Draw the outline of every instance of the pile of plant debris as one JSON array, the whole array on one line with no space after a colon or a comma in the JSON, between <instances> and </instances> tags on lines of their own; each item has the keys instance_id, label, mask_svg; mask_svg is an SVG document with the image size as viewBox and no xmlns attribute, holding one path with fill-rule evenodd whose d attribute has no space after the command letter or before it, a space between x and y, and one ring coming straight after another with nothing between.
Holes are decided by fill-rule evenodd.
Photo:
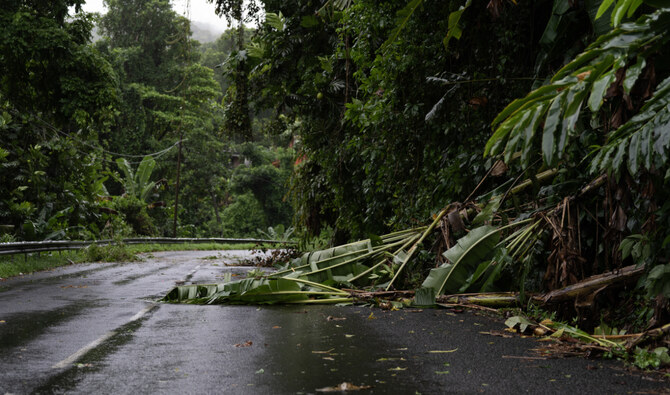
<instances>
[{"instance_id":1,"label":"pile of plant debris","mask_svg":"<svg viewBox=\"0 0 670 395\"><path fill-rule=\"evenodd\" d=\"M255 270L249 278L234 281L231 275L219 284L200 284L179 286L170 291L163 300L172 303L211 304L223 303L240 304L272 304L276 303L333 304L373 303L383 308L396 309L411 305L416 306L470 307L487 309L531 306L555 311L568 306L582 307L593 305L596 296L604 291L635 283L644 272L644 267L632 265L576 280L565 273L571 255L565 251L565 218L569 205L603 184L605 177L599 177L574 196L565 199L555 207L540 209L530 215L504 219L497 213L505 194L490 194L481 199L486 204L466 203L452 203L435 216L429 226L399 231L327 249L308 252L276 266L277 270L266 275ZM643 355L640 346L646 344L658 345L670 330L670 325L659 326L636 334L598 330L590 334L566 324L547 319L536 323L523 316L514 316L507 321L508 326L522 333L532 333L571 347L571 352L594 351L619 355ZM554 286L544 293L525 293L526 276L529 269L529 252L549 236L554 240L547 264ZM430 238L433 242L433 250L439 250L437 265L428 272L420 286L413 290L396 289L402 277L417 269L412 266L424 242ZM667 347L658 347L643 353L651 367L667 362ZM517 282L506 281L511 277L517 278Z\"/></svg>"},{"instance_id":2,"label":"pile of plant debris","mask_svg":"<svg viewBox=\"0 0 670 395\"><path fill-rule=\"evenodd\" d=\"M300 251L292 245L287 245L283 248L279 249L270 249L257 247L256 249L251 250L251 257L243 260L238 264L241 266L268 267L274 267L279 264L283 264L301 255Z\"/></svg>"}]
</instances>

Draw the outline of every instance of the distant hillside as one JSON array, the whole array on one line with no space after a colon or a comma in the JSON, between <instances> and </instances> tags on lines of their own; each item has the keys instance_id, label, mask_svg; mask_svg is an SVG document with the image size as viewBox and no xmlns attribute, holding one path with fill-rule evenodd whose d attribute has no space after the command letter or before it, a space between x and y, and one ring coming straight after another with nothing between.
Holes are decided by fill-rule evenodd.
<instances>
[{"instance_id":1,"label":"distant hillside","mask_svg":"<svg viewBox=\"0 0 670 395\"><path fill-rule=\"evenodd\" d=\"M191 27L192 33L192 38L202 43L206 43L213 42L222 34L221 28L218 28L209 24L197 21L192 21ZM97 41L101 38L98 26L95 26L92 31L92 40L93 42ZM223 19L221 23L221 27L225 26L225 22Z\"/></svg>"},{"instance_id":2,"label":"distant hillside","mask_svg":"<svg viewBox=\"0 0 670 395\"><path fill-rule=\"evenodd\" d=\"M191 27L192 33L192 38L202 43L214 42L223 32L223 28L226 24L225 20L221 20L221 27L216 27L209 24L197 21L192 21Z\"/></svg>"}]
</instances>

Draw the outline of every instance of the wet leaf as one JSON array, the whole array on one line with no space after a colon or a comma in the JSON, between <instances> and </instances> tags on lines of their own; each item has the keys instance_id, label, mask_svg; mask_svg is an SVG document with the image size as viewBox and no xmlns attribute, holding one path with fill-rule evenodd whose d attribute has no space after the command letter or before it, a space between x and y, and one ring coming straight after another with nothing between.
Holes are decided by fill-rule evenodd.
<instances>
[{"instance_id":1,"label":"wet leaf","mask_svg":"<svg viewBox=\"0 0 670 395\"><path fill-rule=\"evenodd\" d=\"M505 325L506 325L510 328L514 328L518 327L519 331L522 333L526 331L530 326L534 326L535 324L524 317L520 316L514 316L509 318L505 321Z\"/></svg>"},{"instance_id":2,"label":"wet leaf","mask_svg":"<svg viewBox=\"0 0 670 395\"><path fill-rule=\"evenodd\" d=\"M451 372L447 371L435 371L435 374L441 375L444 374L448 374Z\"/></svg>"},{"instance_id":3,"label":"wet leaf","mask_svg":"<svg viewBox=\"0 0 670 395\"><path fill-rule=\"evenodd\" d=\"M348 382L344 382L336 386L331 387L327 387L316 389L317 392L338 392L353 391L364 390L372 388L372 386L364 385L358 386Z\"/></svg>"},{"instance_id":4,"label":"wet leaf","mask_svg":"<svg viewBox=\"0 0 670 395\"><path fill-rule=\"evenodd\" d=\"M398 367L393 368L389 368L388 371L403 371L408 369L406 368L405 368L397 366Z\"/></svg>"},{"instance_id":5,"label":"wet leaf","mask_svg":"<svg viewBox=\"0 0 670 395\"><path fill-rule=\"evenodd\" d=\"M350 334L345 334L346 339L347 338L351 338L355 336L356 335Z\"/></svg>"},{"instance_id":6,"label":"wet leaf","mask_svg":"<svg viewBox=\"0 0 670 395\"><path fill-rule=\"evenodd\" d=\"M421 306L431 306L435 304L436 298L436 292L434 288L427 288L423 287L416 290L414 300L414 305Z\"/></svg>"},{"instance_id":7,"label":"wet leaf","mask_svg":"<svg viewBox=\"0 0 670 395\"><path fill-rule=\"evenodd\" d=\"M346 317L339 317L329 316L325 319L328 321L339 321L346 320Z\"/></svg>"},{"instance_id":8,"label":"wet leaf","mask_svg":"<svg viewBox=\"0 0 670 395\"><path fill-rule=\"evenodd\" d=\"M427 352L429 353L452 353L458 350L458 348L450 350L431 350Z\"/></svg>"},{"instance_id":9,"label":"wet leaf","mask_svg":"<svg viewBox=\"0 0 670 395\"><path fill-rule=\"evenodd\" d=\"M397 358L395 357L387 358L383 357L376 360L377 362L394 361L405 361L406 359L401 357Z\"/></svg>"},{"instance_id":10,"label":"wet leaf","mask_svg":"<svg viewBox=\"0 0 670 395\"><path fill-rule=\"evenodd\" d=\"M367 319L377 319L377 318L372 311L369 316L368 315Z\"/></svg>"},{"instance_id":11,"label":"wet leaf","mask_svg":"<svg viewBox=\"0 0 670 395\"><path fill-rule=\"evenodd\" d=\"M254 373L257 374L262 374L264 373L264 369L262 368L258 370Z\"/></svg>"},{"instance_id":12,"label":"wet leaf","mask_svg":"<svg viewBox=\"0 0 670 395\"><path fill-rule=\"evenodd\" d=\"M252 346L253 342L249 340L247 342L235 344L235 347L241 348L239 347L248 347Z\"/></svg>"}]
</instances>

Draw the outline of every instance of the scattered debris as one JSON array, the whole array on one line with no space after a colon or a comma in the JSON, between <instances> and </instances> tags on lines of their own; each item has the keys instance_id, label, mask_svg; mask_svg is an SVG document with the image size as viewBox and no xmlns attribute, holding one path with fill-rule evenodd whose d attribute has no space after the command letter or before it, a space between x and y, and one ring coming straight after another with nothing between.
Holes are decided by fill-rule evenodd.
<instances>
[{"instance_id":1,"label":"scattered debris","mask_svg":"<svg viewBox=\"0 0 670 395\"><path fill-rule=\"evenodd\" d=\"M248 259L242 260L238 263L236 263L236 266L274 267L285 263L300 256L300 252L293 247L288 247L281 249L274 249L270 250L264 249L260 249L252 250L251 253L252 257Z\"/></svg>"},{"instance_id":2,"label":"scattered debris","mask_svg":"<svg viewBox=\"0 0 670 395\"><path fill-rule=\"evenodd\" d=\"M332 387L328 387L320 388L316 389L316 392L337 392L356 391L369 389L373 386L365 385L358 386L348 382L344 382L340 384Z\"/></svg>"}]
</instances>

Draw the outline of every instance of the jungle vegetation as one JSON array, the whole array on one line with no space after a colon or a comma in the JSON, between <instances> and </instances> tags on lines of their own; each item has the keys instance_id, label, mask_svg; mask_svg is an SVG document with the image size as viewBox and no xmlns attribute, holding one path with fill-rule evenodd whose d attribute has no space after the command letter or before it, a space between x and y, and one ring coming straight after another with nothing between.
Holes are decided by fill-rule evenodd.
<instances>
[{"instance_id":1,"label":"jungle vegetation","mask_svg":"<svg viewBox=\"0 0 670 395\"><path fill-rule=\"evenodd\" d=\"M0 13L2 21L0 115L0 162L2 178L0 189L0 222L3 240L94 239L137 235L250 237L277 225L292 226L292 208L284 197L294 155L288 139L265 135L262 117L249 114L245 133L227 128L226 100L228 77L219 66L228 60L239 42L230 43L229 32L207 47L191 39L190 22L175 12L168 1L106 1L109 12L102 16L79 12L82 1L65 1L46 6L37 1L11 1ZM92 26L98 26L99 41L91 42Z\"/></svg>"},{"instance_id":2,"label":"jungle vegetation","mask_svg":"<svg viewBox=\"0 0 670 395\"><path fill-rule=\"evenodd\" d=\"M175 299L205 298L251 291L250 298L280 290L301 299L310 292L335 300L345 297L344 285L386 290L414 289L423 301L433 302L445 294L490 291L515 291L522 302L539 293L563 317L591 328L605 321L642 329L668 323L670 287L670 206L668 202L670 123L670 4L662 0L481 0L293 0L213 0L232 28L213 44L202 46L190 38L189 21L176 15L165 0L108 1L109 13L101 18L75 11L82 0L61 0L48 9L33 1L14 0L0 12L0 50L2 115L0 221L9 236L19 239L54 237L101 237L105 232L178 235L248 235L278 224L293 225L303 240L318 237L336 247L291 262L296 273L213 288L175 290ZM555 293L595 277L617 279L571 296ZM90 31L97 17L103 39L91 44ZM232 155L250 160L251 166L230 167Z\"/></svg>"}]
</instances>

